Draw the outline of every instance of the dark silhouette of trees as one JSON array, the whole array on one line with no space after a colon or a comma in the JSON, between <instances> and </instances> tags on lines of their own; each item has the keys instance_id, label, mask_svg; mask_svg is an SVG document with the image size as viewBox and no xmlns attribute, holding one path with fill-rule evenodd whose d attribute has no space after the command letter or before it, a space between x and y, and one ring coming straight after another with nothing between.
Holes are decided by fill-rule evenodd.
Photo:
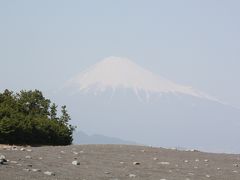
<instances>
[{"instance_id":1,"label":"dark silhouette of trees","mask_svg":"<svg viewBox=\"0 0 240 180\"><path fill-rule=\"evenodd\" d=\"M14 93L6 89L3 93L0 93L0 143L15 144L27 144L44 145L42 144L51 145L67 145L71 144L73 139L72 136L74 129L74 127L68 123L71 119L67 111L66 106L62 106L62 114L59 118L57 115L57 105L44 97L41 91L37 90L31 91L21 91L18 93Z\"/></svg>"}]
</instances>

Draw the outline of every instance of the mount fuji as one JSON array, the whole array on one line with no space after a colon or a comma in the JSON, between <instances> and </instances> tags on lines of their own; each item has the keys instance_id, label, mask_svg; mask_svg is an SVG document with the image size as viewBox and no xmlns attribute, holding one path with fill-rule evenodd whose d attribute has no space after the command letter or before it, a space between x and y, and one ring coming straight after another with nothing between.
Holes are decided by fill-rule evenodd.
<instances>
[{"instance_id":1,"label":"mount fuji","mask_svg":"<svg viewBox=\"0 0 240 180\"><path fill-rule=\"evenodd\" d=\"M114 57L108 57L72 78L65 84L64 93L60 95L64 102L72 110L70 111L75 124L83 131L94 134L102 134L113 137L124 139L146 145L165 147L181 147L213 152L229 152L233 153L240 152L240 146L238 143L240 135L240 124L239 120L240 114L239 110L228 105L217 98L192 87L179 84L157 75L143 68L126 58Z\"/></svg>"}]
</instances>

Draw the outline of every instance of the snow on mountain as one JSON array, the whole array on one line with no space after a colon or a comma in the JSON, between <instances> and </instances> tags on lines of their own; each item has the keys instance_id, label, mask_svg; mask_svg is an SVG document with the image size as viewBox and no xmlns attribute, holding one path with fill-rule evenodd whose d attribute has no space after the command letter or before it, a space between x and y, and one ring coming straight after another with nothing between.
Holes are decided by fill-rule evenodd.
<instances>
[{"instance_id":1,"label":"snow on mountain","mask_svg":"<svg viewBox=\"0 0 240 180\"><path fill-rule=\"evenodd\" d=\"M202 98L214 101L219 101L213 97L191 87L178 84L157 75L141 67L130 60L126 58L116 57L108 57L73 78L68 82L68 86L75 86L79 91L86 92L95 90L95 93L103 92L109 89L115 90L121 88L129 89L133 90L138 97L139 97L140 92L144 92L147 98L153 93L163 94L166 93L180 94L193 96L198 98Z\"/></svg>"}]
</instances>

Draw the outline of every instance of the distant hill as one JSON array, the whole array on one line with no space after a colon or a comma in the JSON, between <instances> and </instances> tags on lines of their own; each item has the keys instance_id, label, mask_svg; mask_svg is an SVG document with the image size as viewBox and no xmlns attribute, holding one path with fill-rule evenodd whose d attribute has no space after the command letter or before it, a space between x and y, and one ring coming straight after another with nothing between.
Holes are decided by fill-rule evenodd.
<instances>
[{"instance_id":1,"label":"distant hill","mask_svg":"<svg viewBox=\"0 0 240 180\"><path fill-rule=\"evenodd\" d=\"M74 141L73 139L73 144L120 144L133 145L137 145L137 143L120 139L118 138L110 137L102 135L96 134L92 135L88 135L88 134L82 131L76 131L73 135Z\"/></svg>"}]
</instances>

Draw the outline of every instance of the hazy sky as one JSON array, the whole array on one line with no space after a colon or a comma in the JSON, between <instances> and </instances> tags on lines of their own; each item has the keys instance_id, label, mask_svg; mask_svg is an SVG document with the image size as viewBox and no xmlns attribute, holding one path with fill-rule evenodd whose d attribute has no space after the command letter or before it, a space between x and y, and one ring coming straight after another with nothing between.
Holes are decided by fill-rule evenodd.
<instances>
[{"instance_id":1,"label":"hazy sky","mask_svg":"<svg viewBox=\"0 0 240 180\"><path fill-rule=\"evenodd\" d=\"M26 0L0 0L0 91L6 88L13 89L39 89L50 95L54 91L63 85L65 81L89 66L108 56L128 57L140 65L158 74L182 84L189 85L206 92L236 106L240 106L240 18L240 0L203 0L199 1L185 0L167 0L163 1L159 0L95 0L79 1L44 0L38 1Z\"/></svg>"}]
</instances>

